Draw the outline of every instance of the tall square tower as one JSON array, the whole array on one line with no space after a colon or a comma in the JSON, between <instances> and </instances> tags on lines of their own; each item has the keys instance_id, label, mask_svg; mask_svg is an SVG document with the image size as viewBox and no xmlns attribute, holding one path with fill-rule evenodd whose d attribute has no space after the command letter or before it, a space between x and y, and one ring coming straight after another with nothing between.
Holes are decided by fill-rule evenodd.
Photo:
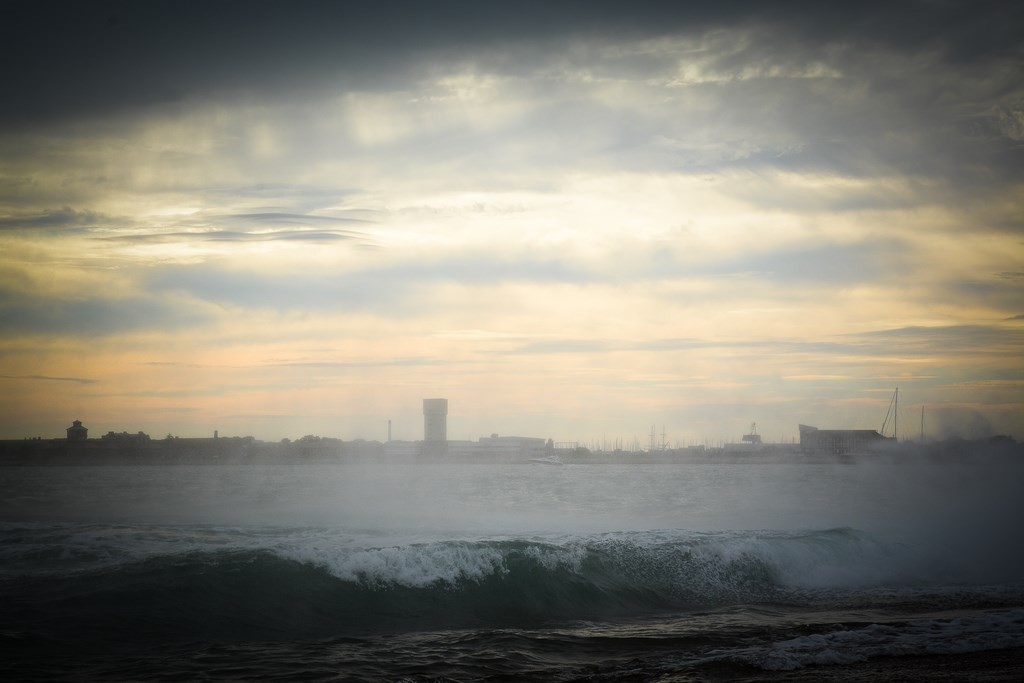
<instances>
[{"instance_id":1,"label":"tall square tower","mask_svg":"<svg viewBox=\"0 0 1024 683\"><path fill-rule=\"evenodd\" d=\"M423 399L424 427L424 442L447 442L447 428L448 400L443 398Z\"/></svg>"}]
</instances>

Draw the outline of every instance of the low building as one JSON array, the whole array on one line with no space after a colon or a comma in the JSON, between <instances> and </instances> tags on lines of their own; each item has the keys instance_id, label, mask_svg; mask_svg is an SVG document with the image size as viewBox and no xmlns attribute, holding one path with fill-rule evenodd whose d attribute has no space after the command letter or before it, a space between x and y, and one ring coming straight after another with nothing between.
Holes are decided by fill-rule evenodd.
<instances>
[{"instance_id":1,"label":"low building","mask_svg":"<svg viewBox=\"0 0 1024 683\"><path fill-rule=\"evenodd\" d=\"M477 444L479 451L486 456L495 456L507 458L537 457L552 454L554 449L552 440L536 437L501 436L492 433L490 437L481 437Z\"/></svg>"},{"instance_id":2,"label":"low building","mask_svg":"<svg viewBox=\"0 0 1024 683\"><path fill-rule=\"evenodd\" d=\"M126 443L133 444L150 442L150 436L141 431L134 434L124 431L120 433L110 431L106 434L101 436L101 440L105 442L118 443Z\"/></svg>"},{"instance_id":3,"label":"low building","mask_svg":"<svg viewBox=\"0 0 1024 683\"><path fill-rule=\"evenodd\" d=\"M826 430L811 426L799 424L801 454L806 454L844 455L861 452L868 451L892 440L873 430Z\"/></svg>"}]
</instances>

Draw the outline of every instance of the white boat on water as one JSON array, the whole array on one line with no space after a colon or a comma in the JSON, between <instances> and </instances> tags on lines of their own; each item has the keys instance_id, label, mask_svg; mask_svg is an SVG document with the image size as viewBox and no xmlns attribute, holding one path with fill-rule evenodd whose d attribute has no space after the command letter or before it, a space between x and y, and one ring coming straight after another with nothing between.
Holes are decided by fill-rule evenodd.
<instances>
[{"instance_id":1,"label":"white boat on water","mask_svg":"<svg viewBox=\"0 0 1024 683\"><path fill-rule=\"evenodd\" d=\"M564 464L558 456L551 455L553 456L547 456L536 458L532 458L528 461L532 463L550 465L562 465Z\"/></svg>"}]
</instances>

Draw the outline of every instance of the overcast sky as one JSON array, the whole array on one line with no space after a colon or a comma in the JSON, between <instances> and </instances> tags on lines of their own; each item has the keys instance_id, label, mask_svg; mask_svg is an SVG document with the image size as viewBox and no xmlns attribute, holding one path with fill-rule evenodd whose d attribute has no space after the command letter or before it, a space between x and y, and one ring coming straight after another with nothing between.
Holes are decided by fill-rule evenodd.
<instances>
[{"instance_id":1,"label":"overcast sky","mask_svg":"<svg viewBox=\"0 0 1024 683\"><path fill-rule=\"evenodd\" d=\"M900 386L903 434L917 436L923 405L928 436L1024 435L1024 6L1015 2L820 3L816 2L549 2L148 2L6 3L0 30L0 331L0 438L59 435L76 418L98 433L143 430L154 436L250 435L269 440L306 434L384 440L391 418L395 438L422 439L421 399L448 397L450 439L474 439L493 432L574 441L647 440L652 425L673 445L737 439L756 421L766 441L796 438L798 426L880 429L894 388Z\"/></svg>"}]
</instances>

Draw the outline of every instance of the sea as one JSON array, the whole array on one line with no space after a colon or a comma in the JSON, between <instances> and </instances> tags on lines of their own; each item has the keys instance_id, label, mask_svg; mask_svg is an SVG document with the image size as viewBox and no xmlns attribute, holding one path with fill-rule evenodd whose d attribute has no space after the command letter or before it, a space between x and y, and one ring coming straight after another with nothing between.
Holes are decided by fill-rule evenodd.
<instances>
[{"instance_id":1,"label":"sea","mask_svg":"<svg viewBox=\"0 0 1024 683\"><path fill-rule=\"evenodd\" d=\"M1024 680L1024 465L1019 459L941 462L891 459L836 463L563 463L556 459L523 463L363 462L281 465L86 465L0 467L0 678L12 681L280 680L285 681L755 681Z\"/></svg>"}]
</instances>

